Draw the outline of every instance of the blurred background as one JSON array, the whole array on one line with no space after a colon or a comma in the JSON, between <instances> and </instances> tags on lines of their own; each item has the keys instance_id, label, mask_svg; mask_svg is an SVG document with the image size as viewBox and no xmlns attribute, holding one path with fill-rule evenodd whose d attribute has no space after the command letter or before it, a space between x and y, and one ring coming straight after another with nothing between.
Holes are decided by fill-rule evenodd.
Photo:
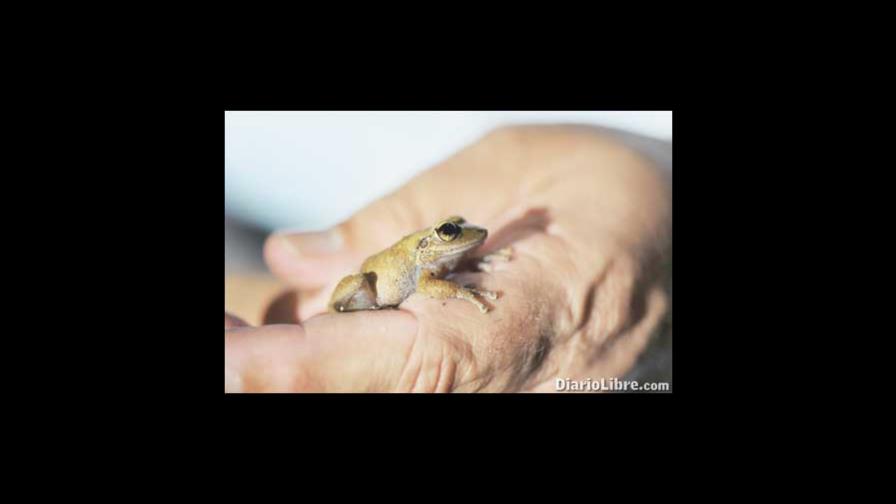
<instances>
[{"instance_id":1,"label":"blurred background","mask_svg":"<svg viewBox=\"0 0 896 504\"><path fill-rule=\"evenodd\" d=\"M300 230L322 229L336 224L371 201L398 187L414 175L446 158L492 129L501 125L532 123L580 123L609 127L641 136L628 135L630 140L650 145L662 156L661 147L667 146L671 166L672 111L526 112L346 112L241 112L225 112L225 274L264 272L260 248L265 235L276 229L289 228Z\"/></svg>"}]
</instances>

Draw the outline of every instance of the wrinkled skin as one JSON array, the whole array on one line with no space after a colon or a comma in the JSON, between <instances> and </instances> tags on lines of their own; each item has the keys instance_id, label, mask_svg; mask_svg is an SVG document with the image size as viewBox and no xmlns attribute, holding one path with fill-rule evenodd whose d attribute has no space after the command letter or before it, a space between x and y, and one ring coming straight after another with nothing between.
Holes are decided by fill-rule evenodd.
<instances>
[{"instance_id":1,"label":"wrinkled skin","mask_svg":"<svg viewBox=\"0 0 896 504\"><path fill-rule=\"evenodd\" d=\"M334 229L320 233L274 234L265 245L265 258L274 273L293 284L299 293L295 323L252 327L225 313L225 391L554 391L554 379L619 378L630 368L665 319L670 316L671 254L671 183L668 176L647 160L595 129L576 126L527 126L500 128L367 207ZM455 213L490 230L489 238L476 254L483 255L510 245L513 249L512 261L494 263L491 272L462 272L455 281L502 293L491 312L482 315L472 304L454 299L440 301L413 294L396 310L325 314L328 298L337 282L372 254L391 245L399 237Z\"/></svg>"}]
</instances>

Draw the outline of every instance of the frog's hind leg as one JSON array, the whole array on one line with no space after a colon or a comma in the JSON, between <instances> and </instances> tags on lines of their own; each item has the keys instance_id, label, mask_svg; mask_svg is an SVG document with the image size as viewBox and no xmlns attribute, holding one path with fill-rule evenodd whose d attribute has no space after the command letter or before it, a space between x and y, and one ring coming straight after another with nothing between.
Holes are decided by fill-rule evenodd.
<instances>
[{"instance_id":1,"label":"frog's hind leg","mask_svg":"<svg viewBox=\"0 0 896 504\"><path fill-rule=\"evenodd\" d=\"M447 299L452 298L465 300L473 304L483 313L488 312L488 307L476 298L476 294L480 295L489 299L497 299L497 294L486 291L481 291L463 287L453 282L447 280L432 278L427 275L421 275L417 285L416 292L420 293L429 297L437 299Z\"/></svg>"},{"instance_id":2,"label":"frog's hind leg","mask_svg":"<svg viewBox=\"0 0 896 504\"><path fill-rule=\"evenodd\" d=\"M371 273L360 273L344 277L335 288L329 304L330 311L337 312L355 311L369 309L377 309L375 286L375 276Z\"/></svg>"}]
</instances>

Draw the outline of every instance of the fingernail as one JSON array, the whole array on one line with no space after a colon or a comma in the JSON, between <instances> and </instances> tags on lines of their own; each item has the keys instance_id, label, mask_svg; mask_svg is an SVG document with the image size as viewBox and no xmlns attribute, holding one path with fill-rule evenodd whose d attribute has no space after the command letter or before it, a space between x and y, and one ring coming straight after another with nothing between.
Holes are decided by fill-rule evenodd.
<instances>
[{"instance_id":1,"label":"fingernail","mask_svg":"<svg viewBox=\"0 0 896 504\"><path fill-rule=\"evenodd\" d=\"M296 256L303 257L312 257L332 254L341 251L343 247L343 241L342 236L337 227L326 231L306 233L282 233L278 235L284 246L289 252Z\"/></svg>"}]
</instances>

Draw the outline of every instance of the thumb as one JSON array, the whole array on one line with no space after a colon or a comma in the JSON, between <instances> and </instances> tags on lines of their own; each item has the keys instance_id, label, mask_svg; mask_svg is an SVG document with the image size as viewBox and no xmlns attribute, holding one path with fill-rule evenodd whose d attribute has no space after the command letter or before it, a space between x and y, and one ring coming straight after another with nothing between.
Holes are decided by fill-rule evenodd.
<instances>
[{"instance_id":1,"label":"thumb","mask_svg":"<svg viewBox=\"0 0 896 504\"><path fill-rule=\"evenodd\" d=\"M280 232L269 236L264 246L264 258L272 272L285 281L304 289L312 289L321 287L353 260L354 256L347 246L344 235L338 226L327 230L312 232Z\"/></svg>"},{"instance_id":2,"label":"thumb","mask_svg":"<svg viewBox=\"0 0 896 504\"><path fill-rule=\"evenodd\" d=\"M414 384L421 381L415 366L407 366L417 339L417 321L411 314L397 310L372 313L363 312L315 317L301 325L272 325L255 328L237 328L225 332L225 392L344 392L391 391L402 388L403 383L409 383L404 388L413 388Z\"/></svg>"}]
</instances>

